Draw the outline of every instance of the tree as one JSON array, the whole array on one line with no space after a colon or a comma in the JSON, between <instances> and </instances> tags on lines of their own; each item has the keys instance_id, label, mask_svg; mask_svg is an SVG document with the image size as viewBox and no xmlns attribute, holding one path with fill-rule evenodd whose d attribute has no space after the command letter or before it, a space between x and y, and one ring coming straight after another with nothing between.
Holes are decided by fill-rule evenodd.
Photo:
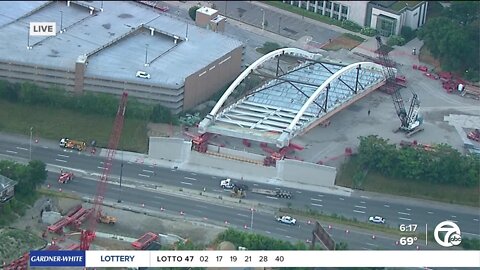
<instances>
[{"instance_id":1,"label":"tree","mask_svg":"<svg viewBox=\"0 0 480 270\"><path fill-rule=\"evenodd\" d=\"M36 187L44 183L47 178L47 174L46 165L44 162L37 160L33 160L29 162L28 166L29 168L30 180L35 186Z\"/></svg>"},{"instance_id":2,"label":"tree","mask_svg":"<svg viewBox=\"0 0 480 270\"><path fill-rule=\"evenodd\" d=\"M194 21L196 21L196 11L201 7L197 6L192 6L194 7L191 7L188 11L190 18Z\"/></svg>"},{"instance_id":3,"label":"tree","mask_svg":"<svg viewBox=\"0 0 480 270\"><path fill-rule=\"evenodd\" d=\"M478 2L454 1L449 8L444 11L441 16L428 20L427 22L418 33L419 38L423 40L425 45L435 58L439 59L443 69L453 71L462 75L477 76L480 68L480 61L478 61L480 56L479 47L480 34L478 30L480 26L479 14L480 10L480 5Z\"/></svg>"},{"instance_id":4,"label":"tree","mask_svg":"<svg viewBox=\"0 0 480 270\"><path fill-rule=\"evenodd\" d=\"M151 121L157 123L171 123L175 121L175 120L170 110L166 108L159 104L158 104L154 106L153 109L151 116Z\"/></svg>"},{"instance_id":5,"label":"tree","mask_svg":"<svg viewBox=\"0 0 480 270\"><path fill-rule=\"evenodd\" d=\"M335 246L335 250L347 250L348 248L348 244L345 242L338 242L340 243L336 243Z\"/></svg>"}]
</instances>

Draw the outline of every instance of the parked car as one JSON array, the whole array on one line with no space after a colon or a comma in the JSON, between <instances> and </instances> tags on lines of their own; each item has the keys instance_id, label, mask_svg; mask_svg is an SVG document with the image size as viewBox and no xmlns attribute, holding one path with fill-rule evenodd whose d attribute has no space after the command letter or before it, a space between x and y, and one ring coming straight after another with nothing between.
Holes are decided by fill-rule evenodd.
<instances>
[{"instance_id":1,"label":"parked car","mask_svg":"<svg viewBox=\"0 0 480 270\"><path fill-rule=\"evenodd\" d=\"M378 224L385 224L385 218L384 218L380 216L370 216L369 219L370 222Z\"/></svg>"},{"instance_id":2,"label":"parked car","mask_svg":"<svg viewBox=\"0 0 480 270\"><path fill-rule=\"evenodd\" d=\"M276 218L278 222L291 225L296 225L296 219L292 217L288 216L281 216Z\"/></svg>"},{"instance_id":3,"label":"parked car","mask_svg":"<svg viewBox=\"0 0 480 270\"><path fill-rule=\"evenodd\" d=\"M148 72L142 71L137 71L136 76L137 77L146 79L150 79L151 78L150 74L146 73Z\"/></svg>"}]
</instances>

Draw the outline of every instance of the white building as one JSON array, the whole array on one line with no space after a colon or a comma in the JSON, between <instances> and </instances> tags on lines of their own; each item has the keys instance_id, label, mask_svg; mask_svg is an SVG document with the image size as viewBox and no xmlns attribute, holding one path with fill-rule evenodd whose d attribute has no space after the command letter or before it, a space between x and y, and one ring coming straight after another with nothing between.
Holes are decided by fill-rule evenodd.
<instances>
[{"instance_id":1,"label":"white building","mask_svg":"<svg viewBox=\"0 0 480 270\"><path fill-rule=\"evenodd\" d=\"M428 6L428 1L282 1L284 2L307 10L313 12L338 20L349 20L358 24L363 27L370 27L377 30L382 36L399 35L403 26L407 26L414 30L422 26L426 20L426 14Z\"/></svg>"}]
</instances>

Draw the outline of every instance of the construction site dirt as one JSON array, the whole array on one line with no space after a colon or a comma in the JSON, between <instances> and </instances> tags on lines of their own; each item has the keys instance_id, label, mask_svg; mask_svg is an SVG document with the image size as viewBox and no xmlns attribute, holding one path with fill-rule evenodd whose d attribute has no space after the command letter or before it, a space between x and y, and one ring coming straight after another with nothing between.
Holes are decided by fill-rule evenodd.
<instances>
[{"instance_id":1,"label":"construction site dirt","mask_svg":"<svg viewBox=\"0 0 480 270\"><path fill-rule=\"evenodd\" d=\"M152 232L166 236L157 240L162 245L169 245L179 240L188 239L195 243L204 244L210 243L224 228L211 225L205 226L184 221L180 222L173 219L152 217L143 213L134 213L130 211L116 209L104 206L102 210L109 215L114 216L119 220L116 224L98 224L97 228L97 237L91 249L126 250L132 250L131 241L138 238L147 232ZM81 200L58 197L42 197L37 201L33 207L27 210L25 215L14 222L11 226L20 230L18 233L22 233L26 235L30 233L38 237L38 240L46 245L53 240L62 249L71 245L79 242L80 237L79 233L74 231L64 230L66 238L59 234L51 233L46 234L42 242L42 235L49 224L43 223L40 217L41 210L44 206L47 199L51 200L51 210L65 214L68 210L82 202ZM2 258L1 260L10 261L19 257L24 253L29 251L27 247L25 250L18 250L17 254L10 256L13 258ZM83 202L83 207L89 208L92 206Z\"/></svg>"}]
</instances>

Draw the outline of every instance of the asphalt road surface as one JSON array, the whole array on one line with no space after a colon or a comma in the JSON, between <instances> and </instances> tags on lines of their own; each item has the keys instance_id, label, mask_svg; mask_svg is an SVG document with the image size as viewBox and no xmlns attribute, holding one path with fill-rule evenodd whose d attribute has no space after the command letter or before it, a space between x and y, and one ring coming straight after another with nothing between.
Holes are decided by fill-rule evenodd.
<instances>
[{"instance_id":1,"label":"asphalt road surface","mask_svg":"<svg viewBox=\"0 0 480 270\"><path fill-rule=\"evenodd\" d=\"M247 192L248 199L285 207L289 201L296 208L303 209L307 207L326 213L335 213L350 218L367 221L369 216L379 215L385 218L388 226L397 227L401 224L418 224L418 231L431 230L440 222L446 220L456 221L465 237L480 237L480 213L476 211L463 211L461 206L450 209L444 209L440 206L432 205L416 205L409 202L386 203L378 198L363 197L357 196L346 197L302 190L288 189L295 197L291 200L281 199ZM229 192L220 188L219 183L221 179L215 176L173 170L169 168L156 167L142 164L125 162L123 168L123 176L138 179L143 182L157 184L169 185L201 190L205 188L210 192L224 193ZM75 151L52 146L43 146L34 144L32 151L32 158L41 160L49 164L53 164L67 168L74 168L92 172L103 173L103 158ZM29 158L29 143L17 143L0 139L0 154ZM251 188L258 188L279 189L279 187L243 181ZM120 166L122 162L118 160L113 164L111 176L120 175ZM116 158L122 158L119 153Z\"/></svg>"},{"instance_id":2,"label":"asphalt road surface","mask_svg":"<svg viewBox=\"0 0 480 270\"><path fill-rule=\"evenodd\" d=\"M191 217L202 220L207 223L222 224L241 230L251 230L253 224L253 231L259 233L280 239L293 242L301 241L305 242L310 239L313 226L306 220L298 220L296 226L278 223L273 215L250 210L216 205L212 203L166 195L153 191L145 191L122 185L121 192L118 184L108 183L105 199L116 201L121 197L124 205L140 207L143 203L145 209L160 211L178 218L186 218ZM397 245L398 239L376 235L374 239L371 233L351 229L348 233L342 229L332 228L328 230L336 242L347 242L349 249L384 249L388 250L395 249L416 249L417 244L420 249L424 249L423 241L419 240L415 245L409 246ZM98 179L76 177L66 184L57 183L58 173L50 173L47 182L52 190L62 188L62 192L70 192L82 196L94 197L97 187Z\"/></svg>"}]
</instances>

